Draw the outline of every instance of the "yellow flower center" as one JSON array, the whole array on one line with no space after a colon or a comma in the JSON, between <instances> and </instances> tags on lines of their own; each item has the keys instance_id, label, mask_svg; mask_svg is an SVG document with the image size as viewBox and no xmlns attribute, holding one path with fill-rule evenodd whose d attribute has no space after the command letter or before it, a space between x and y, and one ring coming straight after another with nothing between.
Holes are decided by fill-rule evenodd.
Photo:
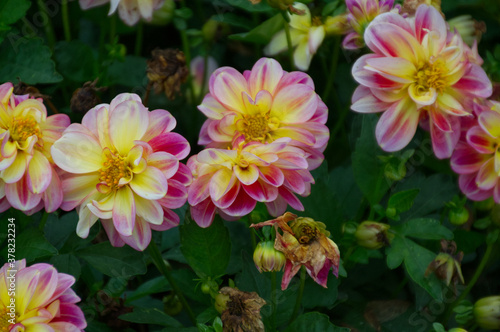
<instances>
[{"instance_id":1,"label":"yellow flower center","mask_svg":"<svg viewBox=\"0 0 500 332\"><path fill-rule=\"evenodd\" d=\"M245 136L245 141L270 142L273 140L270 134L271 131L277 129L279 126L279 121L276 117L270 118L269 113L266 114L260 113L259 114L249 115L243 115L243 119L237 122L237 130Z\"/></svg>"},{"instance_id":2,"label":"yellow flower center","mask_svg":"<svg viewBox=\"0 0 500 332\"><path fill-rule=\"evenodd\" d=\"M446 87L446 81L444 77L445 76L446 68L445 63L442 59L438 59L432 63L427 63L420 66L415 76L415 79L417 84L418 92L423 93L427 92L430 88L434 88L438 93L442 93Z\"/></svg>"},{"instance_id":3,"label":"yellow flower center","mask_svg":"<svg viewBox=\"0 0 500 332\"><path fill-rule=\"evenodd\" d=\"M100 171L100 181L105 183L113 189L117 189L120 179L122 178L131 176L131 171L128 167L127 163L124 157L115 152L116 153L105 153L105 161Z\"/></svg>"},{"instance_id":4,"label":"yellow flower center","mask_svg":"<svg viewBox=\"0 0 500 332\"><path fill-rule=\"evenodd\" d=\"M10 136L13 141L24 141L30 137L34 135L40 138L41 136L41 132L37 121L31 116L20 118L13 118L10 127L9 125Z\"/></svg>"},{"instance_id":5,"label":"yellow flower center","mask_svg":"<svg viewBox=\"0 0 500 332\"><path fill-rule=\"evenodd\" d=\"M11 325L14 325L9 322L9 320L13 319L6 313L8 313L7 308L0 308L0 332L5 332L9 331Z\"/></svg>"}]
</instances>

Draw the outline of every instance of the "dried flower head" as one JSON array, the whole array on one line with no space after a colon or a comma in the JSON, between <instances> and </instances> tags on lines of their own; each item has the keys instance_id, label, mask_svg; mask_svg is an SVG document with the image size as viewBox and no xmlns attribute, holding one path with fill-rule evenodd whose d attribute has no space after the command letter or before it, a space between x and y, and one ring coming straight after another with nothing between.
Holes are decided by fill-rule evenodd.
<instances>
[{"instance_id":1,"label":"dried flower head","mask_svg":"<svg viewBox=\"0 0 500 332\"><path fill-rule=\"evenodd\" d=\"M98 81L98 77L94 81L90 82L91 81L85 82L83 86L74 91L70 101L70 108L72 112L79 113L85 113L92 108L97 105L101 103L101 100L97 94L97 92L107 89L105 88L97 88L96 86Z\"/></svg>"},{"instance_id":2,"label":"dried flower head","mask_svg":"<svg viewBox=\"0 0 500 332\"><path fill-rule=\"evenodd\" d=\"M223 332L264 332L265 330L260 314L260 310L266 303L263 299L259 297L257 293L253 292L245 292L229 287L223 287L220 291L221 298L226 302L222 304L221 309L223 309L221 317L223 324Z\"/></svg>"},{"instance_id":3,"label":"dried flower head","mask_svg":"<svg viewBox=\"0 0 500 332\"><path fill-rule=\"evenodd\" d=\"M418 7L419 6L423 4L429 5L432 6L438 10L444 18L444 15L441 10L441 0L405 0L401 9L401 13L410 16L414 16Z\"/></svg>"},{"instance_id":4,"label":"dried flower head","mask_svg":"<svg viewBox=\"0 0 500 332\"><path fill-rule=\"evenodd\" d=\"M463 258L463 252L459 252L458 254L455 254L456 250L456 243L453 241L448 241L443 239L441 242L441 251L436 257L429 265L426 270L425 275L427 276L433 271L440 280L445 280L448 286L452 281L455 286L459 280L464 285L464 279L461 270L461 266L460 264Z\"/></svg>"},{"instance_id":5,"label":"dried flower head","mask_svg":"<svg viewBox=\"0 0 500 332\"><path fill-rule=\"evenodd\" d=\"M185 56L183 52L176 49L156 49L152 51L152 58L147 63L147 76L156 94L163 92L165 93L166 97L172 100L175 99L175 95L179 92L182 83L186 82L189 74L189 70L186 64Z\"/></svg>"}]
</instances>

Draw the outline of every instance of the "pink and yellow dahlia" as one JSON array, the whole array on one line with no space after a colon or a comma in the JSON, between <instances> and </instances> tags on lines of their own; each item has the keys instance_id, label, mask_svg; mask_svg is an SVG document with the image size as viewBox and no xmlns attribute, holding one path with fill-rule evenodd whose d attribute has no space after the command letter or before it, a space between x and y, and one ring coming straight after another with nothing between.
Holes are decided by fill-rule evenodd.
<instances>
[{"instance_id":1,"label":"pink and yellow dahlia","mask_svg":"<svg viewBox=\"0 0 500 332\"><path fill-rule=\"evenodd\" d=\"M257 142L241 143L239 147L231 150L210 148L204 150L189 159L188 166L192 171L195 179L189 188L188 201L191 206L191 215L200 227L208 227L212 222L217 211L225 220L234 220L246 215L254 209L257 202L264 202L270 214L276 216L283 213L288 205L297 210L303 210L303 206L295 194L306 196L310 194L310 185L315 181L307 169L307 155L303 150L290 145L290 138L281 138L271 143L264 144Z\"/></svg>"},{"instance_id":2,"label":"pink and yellow dahlia","mask_svg":"<svg viewBox=\"0 0 500 332\"><path fill-rule=\"evenodd\" d=\"M77 331L82 331L87 325L82 310L75 304L81 300L71 288L75 281L74 277L57 271L52 265L41 263L26 267L25 259L12 263L6 263L0 270L0 331L20 332L25 331L52 331L56 332Z\"/></svg>"},{"instance_id":3,"label":"pink and yellow dahlia","mask_svg":"<svg viewBox=\"0 0 500 332\"><path fill-rule=\"evenodd\" d=\"M165 0L79 0L80 6L84 10L102 5L108 2L110 3L109 15L111 15L118 9L119 16L127 25L132 26L134 25L142 18L148 21L152 20L154 11L161 8Z\"/></svg>"},{"instance_id":4,"label":"pink and yellow dahlia","mask_svg":"<svg viewBox=\"0 0 500 332\"><path fill-rule=\"evenodd\" d=\"M302 148L308 155L309 170L319 166L324 158L322 153L326 147L329 136L329 131L325 124L327 119L328 109L315 92L313 81L307 74L300 72L285 72L275 59L262 58L254 66L251 71L246 71L242 74L230 67L221 67L212 74L209 84L210 93L206 95L202 103L198 108L208 117L201 130L199 143L208 147L223 148L232 147L235 141L270 143L280 138L287 137L292 139L290 144Z\"/></svg>"},{"instance_id":5,"label":"pink and yellow dahlia","mask_svg":"<svg viewBox=\"0 0 500 332\"><path fill-rule=\"evenodd\" d=\"M78 207L79 219L76 233L83 238L88 236L90 227L100 218L111 242L115 246L122 246L126 243L137 250L144 250L151 240L151 229L161 231L176 226L179 222L179 218L171 209L179 208L187 201L187 186L191 181L191 174L188 167L178 162L189 154L190 148L185 138L171 131L177 123L167 110L155 110L150 112L143 105L138 95L124 93L114 98L110 104L100 104L89 111L84 117L81 124L73 124L65 130L62 136L52 147L52 155L56 164L69 174L64 175L62 182L64 198L61 208L68 211Z\"/></svg>"},{"instance_id":6,"label":"pink and yellow dahlia","mask_svg":"<svg viewBox=\"0 0 500 332\"><path fill-rule=\"evenodd\" d=\"M276 230L276 236L274 248L284 254L286 259L285 268L281 285L282 290L286 289L294 275L304 266L311 277L320 285L326 288L327 286L328 276L330 269L337 278L339 269L340 255L337 245L329 238L330 232L326 230L325 224L306 217L299 217L289 212L275 219L257 224L253 224L249 227L258 228L265 226L274 226Z\"/></svg>"},{"instance_id":7,"label":"pink and yellow dahlia","mask_svg":"<svg viewBox=\"0 0 500 332\"><path fill-rule=\"evenodd\" d=\"M12 83L0 84L0 211L6 211L10 206L30 214L45 208L47 212L52 212L58 209L63 199L61 185L57 170L53 163L50 151L52 145L61 135L65 128L69 126L70 120L67 115L61 114L47 116L47 111L41 99L30 98L29 95L14 95Z\"/></svg>"},{"instance_id":8,"label":"pink and yellow dahlia","mask_svg":"<svg viewBox=\"0 0 500 332\"><path fill-rule=\"evenodd\" d=\"M498 148L500 141L500 103L496 102L488 102L489 109L484 110L478 114L477 119L470 126L459 142L451 158L451 166L454 171L459 174L459 185L461 190L470 200L481 201L493 196L496 203L500 205L500 152Z\"/></svg>"},{"instance_id":9,"label":"pink and yellow dahlia","mask_svg":"<svg viewBox=\"0 0 500 332\"><path fill-rule=\"evenodd\" d=\"M394 6L394 1L395 0L346 0L347 12L348 10L347 21L350 28L341 45L346 49L359 49L365 45L363 38L364 31L367 27L379 14L391 11L395 8L396 13L400 11L400 5Z\"/></svg>"},{"instance_id":10,"label":"pink and yellow dahlia","mask_svg":"<svg viewBox=\"0 0 500 332\"><path fill-rule=\"evenodd\" d=\"M475 98L486 98L492 94L492 85L483 69L470 61L462 40L458 34L448 32L444 19L434 7L419 5L415 17L406 19L394 13L387 13L377 16L365 31L365 41L374 54L368 54L359 58L354 65L352 72L356 81L361 84L354 93L352 110L363 113L384 112L380 118L376 128L376 137L379 144L385 151L396 151L405 147L411 140L421 119L428 120L435 155L440 159L450 157L460 135L460 117L471 114L464 105Z\"/></svg>"}]
</instances>

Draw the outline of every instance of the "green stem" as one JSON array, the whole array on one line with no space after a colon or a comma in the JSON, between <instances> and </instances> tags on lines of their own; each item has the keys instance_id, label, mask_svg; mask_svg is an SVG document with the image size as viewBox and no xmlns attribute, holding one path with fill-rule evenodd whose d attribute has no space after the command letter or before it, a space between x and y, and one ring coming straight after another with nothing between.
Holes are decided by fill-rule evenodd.
<instances>
[{"instance_id":1,"label":"green stem","mask_svg":"<svg viewBox=\"0 0 500 332\"><path fill-rule=\"evenodd\" d=\"M187 81L191 96L191 101L196 102L194 89L192 76L190 68L191 58L190 46L186 31L185 30L181 30L180 32L182 41L184 56L185 54L186 65L189 70L188 80Z\"/></svg>"},{"instance_id":2,"label":"green stem","mask_svg":"<svg viewBox=\"0 0 500 332\"><path fill-rule=\"evenodd\" d=\"M47 220L49 215L46 211L44 211L40 221L39 228L42 232L43 231Z\"/></svg>"},{"instance_id":3,"label":"green stem","mask_svg":"<svg viewBox=\"0 0 500 332\"><path fill-rule=\"evenodd\" d=\"M278 293L277 286L277 274L274 270L271 275L271 303L272 311L271 322L272 330L276 330L276 325L277 305L277 291Z\"/></svg>"},{"instance_id":4,"label":"green stem","mask_svg":"<svg viewBox=\"0 0 500 332\"><path fill-rule=\"evenodd\" d=\"M332 60L330 68L330 70L328 73L328 79L323 93L322 98L325 103L327 103L330 92L332 90L334 83L335 76L338 63L338 61L340 50L340 37L336 35L335 39L333 51Z\"/></svg>"},{"instance_id":5,"label":"green stem","mask_svg":"<svg viewBox=\"0 0 500 332\"><path fill-rule=\"evenodd\" d=\"M171 273L170 268L166 263L162 256L160 251L155 243L152 239L148 247L149 252L157 269L163 274L174 291L182 304L194 326L198 325L197 324L196 318L191 308L187 302L181 290L173 278Z\"/></svg>"},{"instance_id":6,"label":"green stem","mask_svg":"<svg viewBox=\"0 0 500 332\"><path fill-rule=\"evenodd\" d=\"M143 38L143 24L141 20L138 24L136 35L135 46L134 54L137 56L140 56L142 48Z\"/></svg>"},{"instance_id":7,"label":"green stem","mask_svg":"<svg viewBox=\"0 0 500 332\"><path fill-rule=\"evenodd\" d=\"M444 317L443 324L444 326L449 319L452 313L454 308L467 296L478 280L482 273L490 257L493 248L493 244L489 244L486 249L481 261L476 270L474 274L466 288L460 295L449 307Z\"/></svg>"},{"instance_id":8,"label":"green stem","mask_svg":"<svg viewBox=\"0 0 500 332\"><path fill-rule=\"evenodd\" d=\"M62 14L63 23L65 40L68 42L71 40L71 33L69 20L68 9L68 0L62 0L61 4Z\"/></svg>"},{"instance_id":9,"label":"green stem","mask_svg":"<svg viewBox=\"0 0 500 332\"><path fill-rule=\"evenodd\" d=\"M205 52L203 60L204 61L203 74L200 91L199 93L198 100L198 104L201 104L203 100L204 96L204 92L208 74L208 65L209 51L208 42L205 42Z\"/></svg>"},{"instance_id":10,"label":"green stem","mask_svg":"<svg viewBox=\"0 0 500 332\"><path fill-rule=\"evenodd\" d=\"M116 13L109 18L110 24L110 43L113 44L115 43L116 27Z\"/></svg>"},{"instance_id":11,"label":"green stem","mask_svg":"<svg viewBox=\"0 0 500 332\"><path fill-rule=\"evenodd\" d=\"M287 16L286 11L281 11L281 13L284 19L284 28L286 36L288 51L289 56L290 60L291 70L294 70L295 66L294 65L293 48L292 43L290 32L290 29Z\"/></svg>"},{"instance_id":12,"label":"green stem","mask_svg":"<svg viewBox=\"0 0 500 332\"><path fill-rule=\"evenodd\" d=\"M301 306L302 299L303 297L303 293L305 285L306 274L306 270L304 266L303 265L301 269L300 280L300 285L294 309L290 319L289 324L293 322L297 315Z\"/></svg>"},{"instance_id":13,"label":"green stem","mask_svg":"<svg viewBox=\"0 0 500 332\"><path fill-rule=\"evenodd\" d=\"M256 231L253 227L251 230L251 238L252 248L255 250L257 244L256 241L256 234L255 236ZM251 214L248 214L247 220L248 222L248 226L252 225L253 221L252 220Z\"/></svg>"},{"instance_id":14,"label":"green stem","mask_svg":"<svg viewBox=\"0 0 500 332\"><path fill-rule=\"evenodd\" d=\"M56 41L55 33L53 27L52 22L48 14L47 8L44 1L42 0L37 0L38 6L40 10L40 12L44 15L47 20L46 24L44 24L44 28L48 44L52 50L54 46Z\"/></svg>"}]
</instances>

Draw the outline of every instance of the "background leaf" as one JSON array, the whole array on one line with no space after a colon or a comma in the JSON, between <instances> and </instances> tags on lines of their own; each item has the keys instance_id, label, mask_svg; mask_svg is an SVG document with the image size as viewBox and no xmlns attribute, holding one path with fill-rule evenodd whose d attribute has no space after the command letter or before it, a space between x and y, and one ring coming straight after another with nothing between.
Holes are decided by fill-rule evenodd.
<instances>
[{"instance_id":1,"label":"background leaf","mask_svg":"<svg viewBox=\"0 0 500 332\"><path fill-rule=\"evenodd\" d=\"M312 312L301 315L284 331L286 332L349 332L351 329L338 327L330 323L328 316L317 312Z\"/></svg>"}]
</instances>

